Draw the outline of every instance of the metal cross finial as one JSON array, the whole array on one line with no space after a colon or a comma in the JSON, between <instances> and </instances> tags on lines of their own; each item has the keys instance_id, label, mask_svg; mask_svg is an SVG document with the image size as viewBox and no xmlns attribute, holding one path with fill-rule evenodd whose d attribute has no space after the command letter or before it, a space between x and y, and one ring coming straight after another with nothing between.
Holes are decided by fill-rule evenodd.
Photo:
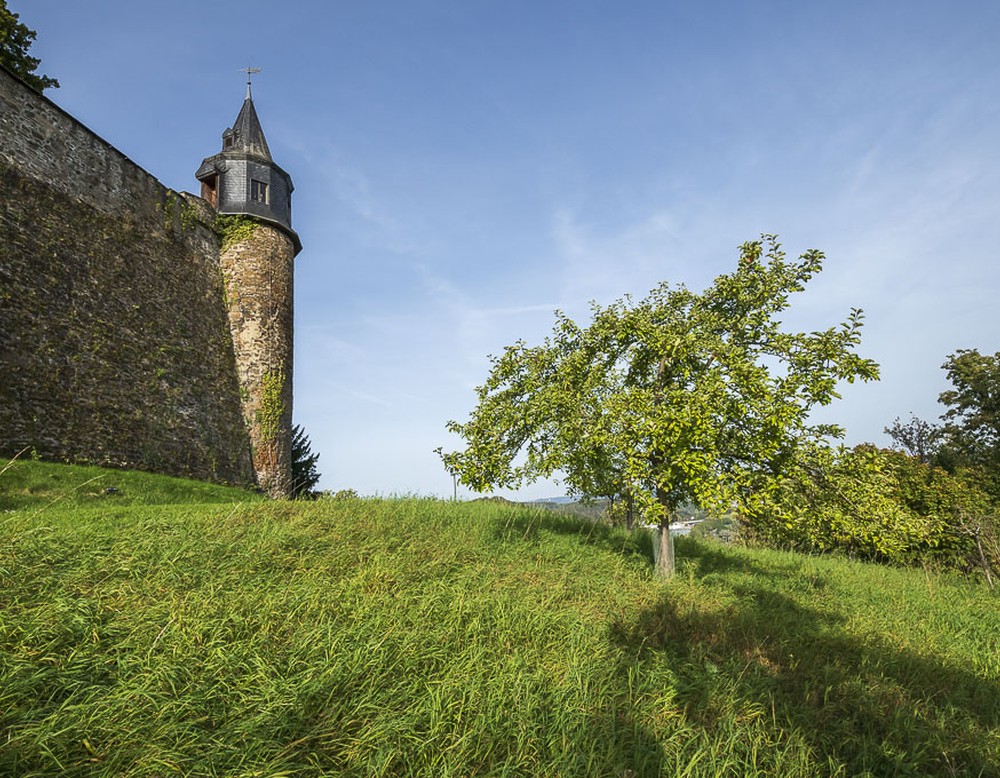
<instances>
[{"instance_id":1,"label":"metal cross finial","mask_svg":"<svg viewBox=\"0 0 1000 778\"><path fill-rule=\"evenodd\" d=\"M247 73L247 99L251 99L251 76L262 71L262 68L258 68L252 67L248 63L248 67L240 69L240 72L244 72Z\"/></svg>"}]
</instances>

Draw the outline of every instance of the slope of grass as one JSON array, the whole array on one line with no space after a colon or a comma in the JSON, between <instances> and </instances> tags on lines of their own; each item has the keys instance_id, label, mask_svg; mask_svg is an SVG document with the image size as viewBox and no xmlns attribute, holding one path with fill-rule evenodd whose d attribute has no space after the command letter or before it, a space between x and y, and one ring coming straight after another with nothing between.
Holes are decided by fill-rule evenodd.
<instances>
[{"instance_id":1,"label":"slope of grass","mask_svg":"<svg viewBox=\"0 0 1000 778\"><path fill-rule=\"evenodd\" d=\"M57 505L62 508L104 505L197 504L263 500L260 496L243 489L137 471L111 469L94 466L66 465L19 458L15 460L0 460L0 511L31 508L41 509Z\"/></svg>"},{"instance_id":2,"label":"slope of grass","mask_svg":"<svg viewBox=\"0 0 1000 778\"><path fill-rule=\"evenodd\" d=\"M342 502L149 506L56 506L0 514L0 775L212 776L631 776L1000 775L1000 599L958 578L677 539L680 575L668 585L651 578L648 539L554 514L494 504L359 500Z\"/></svg>"}]
</instances>

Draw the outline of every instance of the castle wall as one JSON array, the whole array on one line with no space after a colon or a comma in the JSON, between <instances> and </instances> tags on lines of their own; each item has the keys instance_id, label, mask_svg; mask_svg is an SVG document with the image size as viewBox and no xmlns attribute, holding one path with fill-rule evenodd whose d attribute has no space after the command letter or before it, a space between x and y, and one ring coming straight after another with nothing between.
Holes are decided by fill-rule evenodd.
<instances>
[{"instance_id":1,"label":"castle wall","mask_svg":"<svg viewBox=\"0 0 1000 778\"><path fill-rule=\"evenodd\" d=\"M198 198L177 195L47 99L0 68L0 453L11 455L28 446L44 458L101 463L247 485L254 483L248 434L242 418L239 389L216 238L210 227L213 212Z\"/></svg>"},{"instance_id":2,"label":"castle wall","mask_svg":"<svg viewBox=\"0 0 1000 778\"><path fill-rule=\"evenodd\" d=\"M0 67L0 158L28 177L48 183L53 189L106 213L128 214L133 220L140 219L155 224L160 221L157 204L164 201L166 190L154 177L46 98L35 92Z\"/></svg>"}]
</instances>

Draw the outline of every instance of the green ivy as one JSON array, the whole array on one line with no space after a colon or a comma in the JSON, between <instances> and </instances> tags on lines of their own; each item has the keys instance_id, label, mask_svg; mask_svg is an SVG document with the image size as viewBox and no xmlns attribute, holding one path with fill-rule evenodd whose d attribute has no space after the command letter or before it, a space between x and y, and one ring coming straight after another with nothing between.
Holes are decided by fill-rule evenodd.
<instances>
[{"instance_id":1,"label":"green ivy","mask_svg":"<svg viewBox=\"0 0 1000 778\"><path fill-rule=\"evenodd\" d=\"M181 226L184 231L189 231L199 222L198 210L190 203L186 200L181 200L179 204L180 210L180 216Z\"/></svg>"},{"instance_id":2,"label":"green ivy","mask_svg":"<svg viewBox=\"0 0 1000 778\"><path fill-rule=\"evenodd\" d=\"M168 189L162 207L158 203L156 207L162 211L163 225L166 231L173 231L179 219L180 226L183 231L190 231L199 221L198 211L195 207L172 190Z\"/></svg>"},{"instance_id":3,"label":"green ivy","mask_svg":"<svg viewBox=\"0 0 1000 778\"><path fill-rule=\"evenodd\" d=\"M261 397L260 406L257 412L257 420L261 442L270 442L276 440L280 431L285 408L283 397L283 389L285 381L284 371L280 370L268 371L263 374L261 381Z\"/></svg>"},{"instance_id":4,"label":"green ivy","mask_svg":"<svg viewBox=\"0 0 1000 778\"><path fill-rule=\"evenodd\" d=\"M178 199L176 193L172 190L167 189L163 209L163 225L165 230L169 231L173 228L176 213L178 206Z\"/></svg>"},{"instance_id":5,"label":"green ivy","mask_svg":"<svg viewBox=\"0 0 1000 778\"><path fill-rule=\"evenodd\" d=\"M252 238L259 226L253 218L245 215L218 215L215 220L215 230L220 239L221 250L226 251L232 244Z\"/></svg>"}]
</instances>

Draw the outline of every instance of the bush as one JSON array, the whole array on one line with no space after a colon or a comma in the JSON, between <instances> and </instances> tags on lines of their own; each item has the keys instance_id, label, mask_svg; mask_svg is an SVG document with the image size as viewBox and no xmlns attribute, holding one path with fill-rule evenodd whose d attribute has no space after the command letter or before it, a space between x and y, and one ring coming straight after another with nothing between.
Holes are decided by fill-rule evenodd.
<instances>
[{"instance_id":1,"label":"bush","mask_svg":"<svg viewBox=\"0 0 1000 778\"><path fill-rule=\"evenodd\" d=\"M903 453L864 445L851 449L812 449L791 468L754 516L745 517L744 533L748 539L784 548L808 551L842 551L855 558L898 564L935 564L962 569L982 568L988 580L1000 565L996 510L971 470L952 474Z\"/></svg>"}]
</instances>

